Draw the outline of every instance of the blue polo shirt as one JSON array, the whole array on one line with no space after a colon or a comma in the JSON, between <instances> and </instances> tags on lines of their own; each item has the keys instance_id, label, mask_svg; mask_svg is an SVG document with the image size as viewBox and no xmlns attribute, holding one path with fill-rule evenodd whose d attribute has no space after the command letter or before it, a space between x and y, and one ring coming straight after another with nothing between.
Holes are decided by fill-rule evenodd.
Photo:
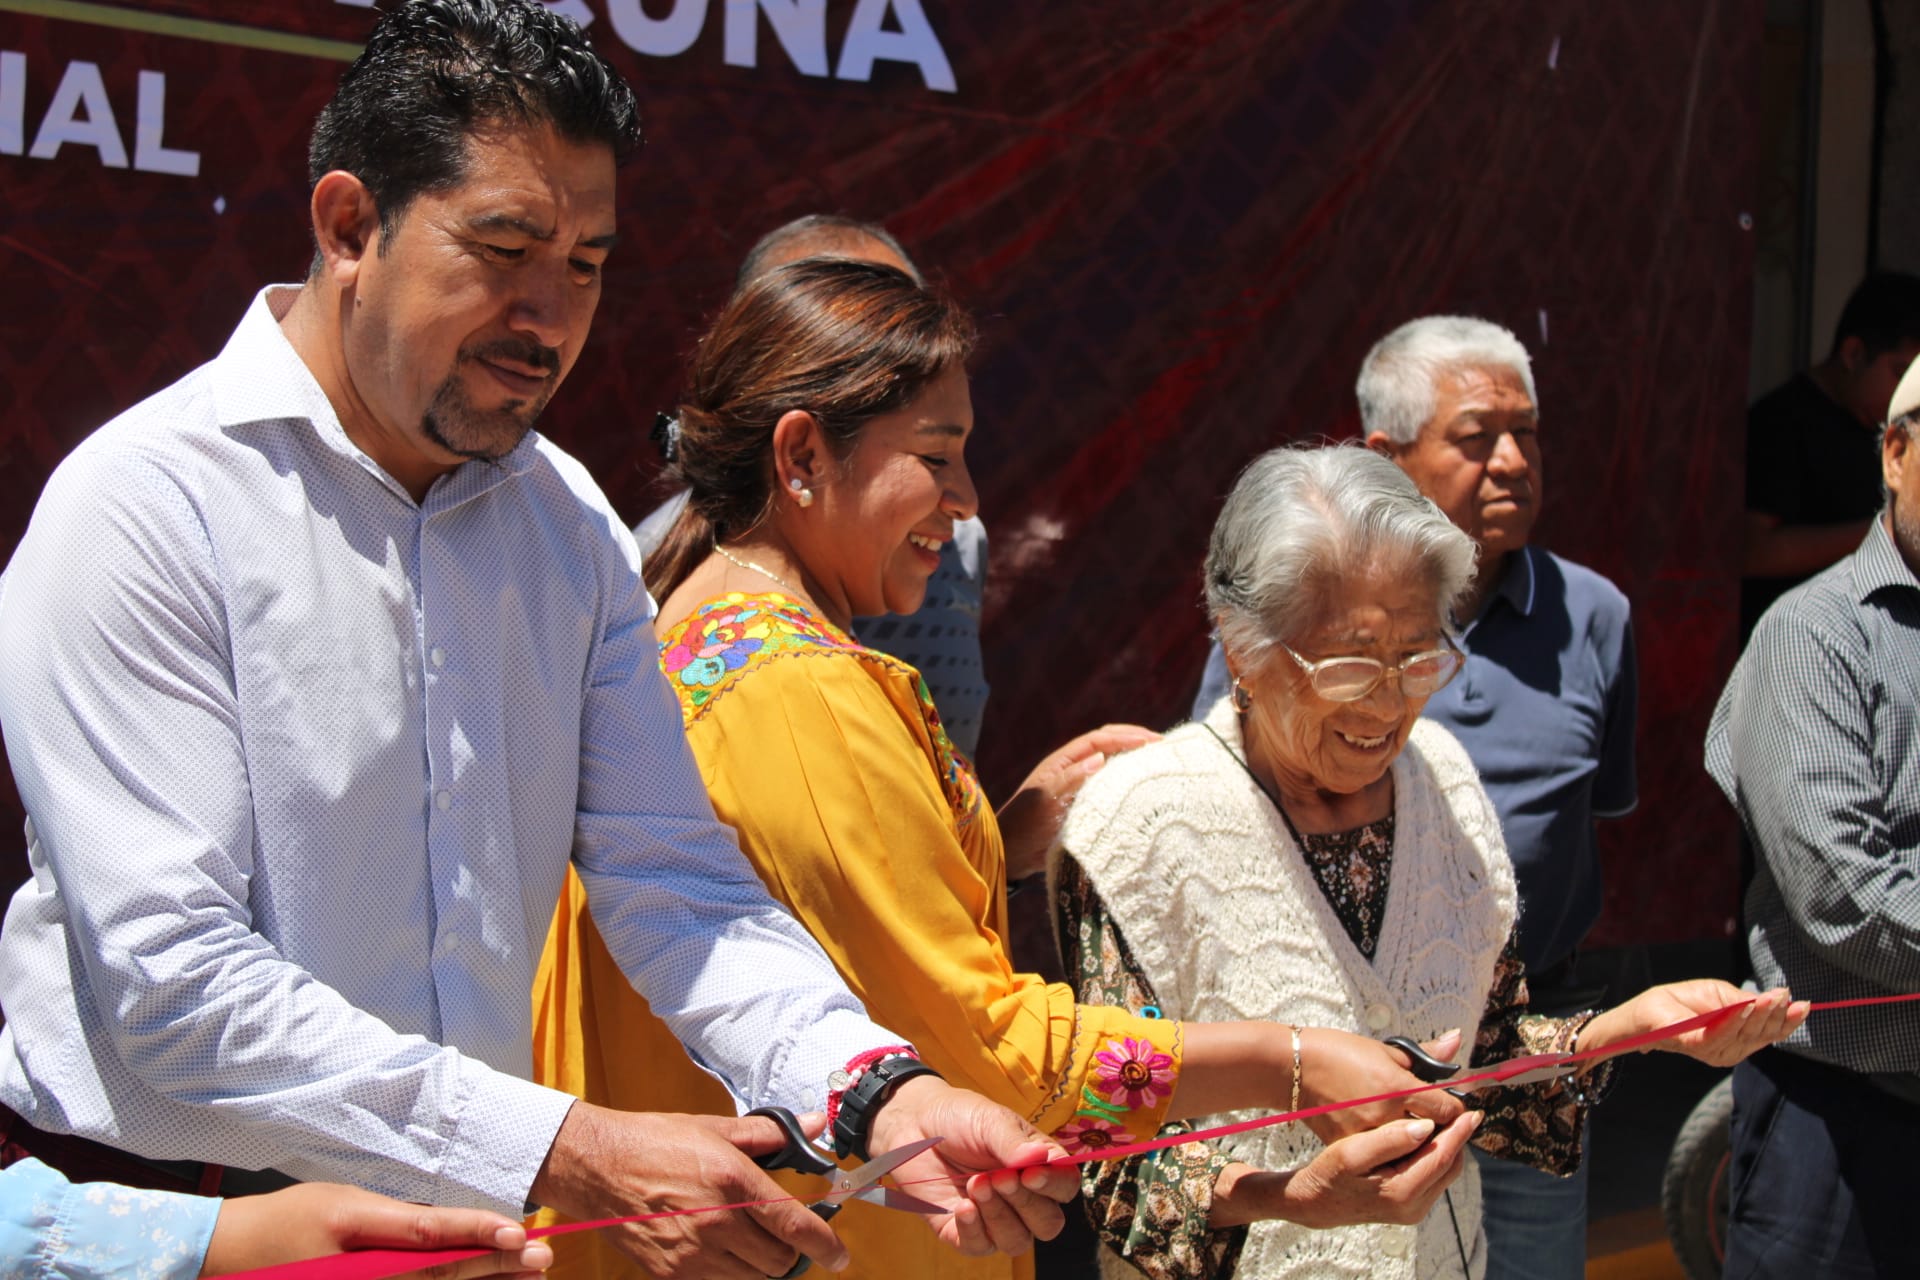
<instances>
[{"instance_id":1,"label":"blue polo shirt","mask_svg":"<svg viewBox=\"0 0 1920 1280\"><path fill-rule=\"evenodd\" d=\"M1497 589L1459 640L1467 660L1460 676L1427 703L1424 714L1447 727L1467 748L1500 818L1521 894L1520 947L1529 972L1541 972L1566 959L1596 922L1603 903L1594 819L1628 814L1637 802L1634 750L1638 677L1628 601L1620 591L1598 573L1532 546L1510 556ZM1223 653L1215 642L1195 705L1194 718L1202 718L1228 686Z\"/></svg>"},{"instance_id":2,"label":"blue polo shirt","mask_svg":"<svg viewBox=\"0 0 1920 1280\"><path fill-rule=\"evenodd\" d=\"M1452 683L1428 701L1424 713L1459 738L1477 768L1502 822L1520 893L1520 947L1529 971L1539 972L1566 959L1597 921L1603 903L1594 819L1628 814L1637 802L1634 748L1637 694L1637 669L1628 600L1610 581L1589 569L1535 547L1511 554L1499 584L1483 610L1459 638L1467 663Z\"/></svg>"}]
</instances>

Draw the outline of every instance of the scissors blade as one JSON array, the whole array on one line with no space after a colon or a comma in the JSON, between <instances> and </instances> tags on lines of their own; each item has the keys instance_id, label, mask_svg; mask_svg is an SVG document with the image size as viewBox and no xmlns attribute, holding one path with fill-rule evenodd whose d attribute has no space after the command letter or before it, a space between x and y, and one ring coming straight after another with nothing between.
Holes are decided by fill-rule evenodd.
<instances>
[{"instance_id":1,"label":"scissors blade","mask_svg":"<svg viewBox=\"0 0 1920 1280\"><path fill-rule=\"evenodd\" d=\"M948 1210L893 1187L872 1186L853 1194L852 1198L893 1209L928 1216L944 1215Z\"/></svg>"},{"instance_id":2,"label":"scissors blade","mask_svg":"<svg viewBox=\"0 0 1920 1280\"><path fill-rule=\"evenodd\" d=\"M840 1171L832 1177L832 1190L825 1199L837 1204L871 1188L894 1169L937 1145L944 1139L937 1136L919 1140L884 1153L853 1169Z\"/></svg>"},{"instance_id":3,"label":"scissors blade","mask_svg":"<svg viewBox=\"0 0 1920 1280\"><path fill-rule=\"evenodd\" d=\"M1567 1061L1569 1055L1556 1053L1521 1056L1472 1069L1474 1075L1491 1074L1498 1077L1461 1086L1462 1091L1477 1091L1482 1089L1524 1085L1559 1079L1577 1072L1583 1064Z\"/></svg>"}]
</instances>

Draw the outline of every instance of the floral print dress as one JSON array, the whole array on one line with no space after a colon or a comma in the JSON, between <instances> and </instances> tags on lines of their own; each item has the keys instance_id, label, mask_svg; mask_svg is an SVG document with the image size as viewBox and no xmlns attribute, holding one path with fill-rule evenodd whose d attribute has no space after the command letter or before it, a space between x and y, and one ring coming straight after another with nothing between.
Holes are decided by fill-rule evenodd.
<instances>
[{"instance_id":1,"label":"floral print dress","mask_svg":"<svg viewBox=\"0 0 1920 1280\"><path fill-rule=\"evenodd\" d=\"M1232 1275L1247 1229L1213 1231L1208 1225L1214 1184L1232 1158L1204 1142L1195 1142L1082 1168L1082 1188L1087 1214L1104 1242L1153 1280L1215 1280ZM1472 1142L1487 1152L1564 1176L1578 1169L1586 1110L1611 1083L1612 1064L1603 1064L1584 1079L1580 1097L1555 1084L1488 1090L1474 1096L1487 1115ZM1059 862L1054 903L1067 974L1083 1002L1115 1004L1150 1018L1162 1014L1154 991L1085 873L1069 854ZM1301 835L1298 842L1317 884L1358 949L1371 960L1378 942L1392 870L1394 819L1388 818L1342 833ZM1525 1054L1567 1051L1595 1011L1557 1018L1531 1014L1517 936L1510 934L1496 964L1487 1006L1470 1061L1475 1066ZM1193 1125L1175 1121L1152 1136L1193 1132Z\"/></svg>"}]
</instances>

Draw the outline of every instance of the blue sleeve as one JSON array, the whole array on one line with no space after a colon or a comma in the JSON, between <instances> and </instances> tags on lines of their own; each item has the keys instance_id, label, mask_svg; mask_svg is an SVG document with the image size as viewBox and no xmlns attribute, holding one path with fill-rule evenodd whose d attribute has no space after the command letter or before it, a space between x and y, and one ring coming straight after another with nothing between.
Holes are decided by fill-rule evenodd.
<instances>
[{"instance_id":1,"label":"blue sleeve","mask_svg":"<svg viewBox=\"0 0 1920 1280\"><path fill-rule=\"evenodd\" d=\"M199 1274L221 1205L218 1199L137 1189L106 1183L70 1184L60 1173L30 1158L0 1171L0 1280L191 1280Z\"/></svg>"},{"instance_id":2,"label":"blue sleeve","mask_svg":"<svg viewBox=\"0 0 1920 1280\"><path fill-rule=\"evenodd\" d=\"M1624 616L1616 638L1616 651L1611 656L1611 675L1606 696L1606 716L1591 805L1596 817L1623 817L1637 806L1636 755L1638 677L1636 650L1630 614Z\"/></svg>"},{"instance_id":3,"label":"blue sleeve","mask_svg":"<svg viewBox=\"0 0 1920 1280\"><path fill-rule=\"evenodd\" d=\"M1218 700L1228 692L1230 680L1222 646L1217 638L1212 641L1198 692L1191 711L1191 718L1196 721L1203 720Z\"/></svg>"}]
</instances>

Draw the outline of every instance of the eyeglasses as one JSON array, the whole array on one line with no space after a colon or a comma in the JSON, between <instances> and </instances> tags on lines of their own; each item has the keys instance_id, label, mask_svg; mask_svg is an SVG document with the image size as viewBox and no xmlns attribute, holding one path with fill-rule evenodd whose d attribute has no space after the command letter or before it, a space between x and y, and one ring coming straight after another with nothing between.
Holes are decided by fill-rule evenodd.
<instances>
[{"instance_id":1,"label":"eyeglasses","mask_svg":"<svg viewBox=\"0 0 1920 1280\"><path fill-rule=\"evenodd\" d=\"M1465 657L1449 642L1447 647L1414 654L1391 667L1365 656L1342 656L1311 662L1284 644L1280 646L1305 671L1313 691L1330 702L1353 702L1365 697L1390 676L1398 679L1402 693L1409 697L1427 697L1445 687L1461 669Z\"/></svg>"}]
</instances>

